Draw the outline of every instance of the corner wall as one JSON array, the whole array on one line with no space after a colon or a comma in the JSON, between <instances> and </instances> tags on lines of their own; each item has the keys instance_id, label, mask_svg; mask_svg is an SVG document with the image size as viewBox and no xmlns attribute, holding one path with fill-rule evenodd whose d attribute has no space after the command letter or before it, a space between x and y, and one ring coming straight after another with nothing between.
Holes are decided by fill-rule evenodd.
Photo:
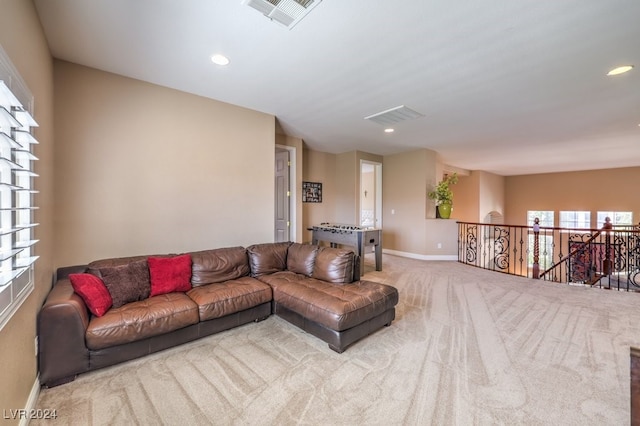
<instances>
[{"instance_id":1,"label":"corner wall","mask_svg":"<svg viewBox=\"0 0 640 426\"><path fill-rule=\"evenodd\" d=\"M487 216L493 211L498 212L504 216L505 208L505 177L487 172L480 171L480 192L479 209L478 222L487 222Z\"/></svg>"}]
</instances>

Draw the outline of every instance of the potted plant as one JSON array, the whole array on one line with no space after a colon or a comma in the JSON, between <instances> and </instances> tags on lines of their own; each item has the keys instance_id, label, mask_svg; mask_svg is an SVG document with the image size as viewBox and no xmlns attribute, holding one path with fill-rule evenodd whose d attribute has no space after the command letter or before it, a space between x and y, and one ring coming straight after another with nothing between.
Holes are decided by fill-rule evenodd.
<instances>
[{"instance_id":1,"label":"potted plant","mask_svg":"<svg viewBox=\"0 0 640 426\"><path fill-rule=\"evenodd\" d=\"M452 174L447 176L437 184L434 190L428 193L428 197L433 200L435 200L437 210L440 218L448 219L450 216L452 208L453 194L450 185L456 184L458 180L457 173Z\"/></svg>"}]
</instances>

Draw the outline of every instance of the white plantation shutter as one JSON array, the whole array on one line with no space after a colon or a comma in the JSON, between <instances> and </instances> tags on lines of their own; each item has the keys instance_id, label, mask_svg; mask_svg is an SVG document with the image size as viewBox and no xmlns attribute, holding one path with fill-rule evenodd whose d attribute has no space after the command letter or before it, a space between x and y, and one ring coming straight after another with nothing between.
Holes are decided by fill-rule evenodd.
<instances>
[{"instance_id":1,"label":"white plantation shutter","mask_svg":"<svg viewBox=\"0 0 640 426\"><path fill-rule=\"evenodd\" d=\"M33 247L38 242L34 238L34 211L36 207L34 201L34 178L38 175L34 174L34 163L37 159L33 153L33 146L38 143L31 133L33 128L38 126L32 115L32 97L10 62L4 51L0 47L0 329L5 325L33 289L33 265L37 258L34 254Z\"/></svg>"}]
</instances>

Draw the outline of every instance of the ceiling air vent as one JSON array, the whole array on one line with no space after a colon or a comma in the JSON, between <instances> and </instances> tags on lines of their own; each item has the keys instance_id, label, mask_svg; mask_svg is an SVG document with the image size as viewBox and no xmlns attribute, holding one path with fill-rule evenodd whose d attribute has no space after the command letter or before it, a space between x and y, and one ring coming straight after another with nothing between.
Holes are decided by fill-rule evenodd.
<instances>
[{"instance_id":1,"label":"ceiling air vent","mask_svg":"<svg viewBox=\"0 0 640 426\"><path fill-rule=\"evenodd\" d=\"M318 4L323 0L243 0L243 3L257 10L264 15L274 21L290 29L292 28Z\"/></svg>"},{"instance_id":2,"label":"ceiling air vent","mask_svg":"<svg viewBox=\"0 0 640 426\"><path fill-rule=\"evenodd\" d=\"M382 125L386 125L395 124L400 122L414 119L419 118L425 116L403 105L397 107L393 108L365 117L365 119Z\"/></svg>"}]
</instances>

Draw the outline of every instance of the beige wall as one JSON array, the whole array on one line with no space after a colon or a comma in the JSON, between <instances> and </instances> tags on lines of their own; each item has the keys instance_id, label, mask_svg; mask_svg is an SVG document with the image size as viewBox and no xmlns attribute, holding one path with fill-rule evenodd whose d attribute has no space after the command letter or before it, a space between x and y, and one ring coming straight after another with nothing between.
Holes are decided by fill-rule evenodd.
<instances>
[{"instance_id":1,"label":"beige wall","mask_svg":"<svg viewBox=\"0 0 640 426\"><path fill-rule=\"evenodd\" d=\"M319 182L323 184L322 203L303 203L303 242L311 242L312 234L307 227L325 222L336 222L336 155L328 153L310 150L305 147L303 159L303 180L311 182Z\"/></svg>"},{"instance_id":2,"label":"beige wall","mask_svg":"<svg viewBox=\"0 0 640 426\"><path fill-rule=\"evenodd\" d=\"M326 222L353 224L359 224L360 160L382 163L383 157L359 151L354 151L338 154L333 154L310 150L305 148L303 174L305 181L323 183L323 203L303 203L303 212L304 242L311 242L312 232L305 229L311 226Z\"/></svg>"},{"instance_id":3,"label":"beige wall","mask_svg":"<svg viewBox=\"0 0 640 426\"><path fill-rule=\"evenodd\" d=\"M505 202L504 198L505 190L505 177L487 172L481 171L477 173L480 175L480 192L479 207L478 222L486 222L487 215L494 211L504 215L504 206Z\"/></svg>"},{"instance_id":4,"label":"beige wall","mask_svg":"<svg viewBox=\"0 0 640 426\"><path fill-rule=\"evenodd\" d=\"M25 408L30 394L36 382L37 362L34 353L34 341L36 334L36 319L37 313L50 288L52 280L52 258L54 239L52 216L54 199L53 194L54 185L53 176L53 95L52 62L35 9L31 1L21 0L2 0L0 7L0 43L9 56L17 70L34 96L34 117L40 126L34 133L40 144L35 147L34 151L39 160L35 165L35 171L41 176L35 180L35 188L40 191L36 196L36 203L40 208L36 213L36 221L40 224L35 230L35 237L40 240L35 249L35 254L41 256L35 265L35 290L0 333L0 365L2 366L0 384L0 408L7 410ZM19 422L4 420L7 424Z\"/></svg>"},{"instance_id":5,"label":"beige wall","mask_svg":"<svg viewBox=\"0 0 640 426\"><path fill-rule=\"evenodd\" d=\"M555 224L558 225L558 212L562 210L580 210L591 211L592 221L592 227L600 228L602 224L595 224L596 211L633 211L634 223L640 222L640 197L638 197L638 182L640 182L640 167L586 171L514 176L505 177L505 223L515 225L526 225L527 210L552 210L556 212Z\"/></svg>"},{"instance_id":6,"label":"beige wall","mask_svg":"<svg viewBox=\"0 0 640 426\"><path fill-rule=\"evenodd\" d=\"M452 213L451 218L462 222L486 222L488 214L494 210L504 215L504 197L505 177L482 171L472 171L467 175L458 174L459 178L458 183L451 187L454 193L454 207Z\"/></svg>"},{"instance_id":7,"label":"beige wall","mask_svg":"<svg viewBox=\"0 0 640 426\"><path fill-rule=\"evenodd\" d=\"M504 176L494 175L496 174L480 171L476 173L480 176L480 195L478 211L478 222L489 222L488 217L490 212L497 212L504 216L504 190L505 180Z\"/></svg>"},{"instance_id":8,"label":"beige wall","mask_svg":"<svg viewBox=\"0 0 640 426\"><path fill-rule=\"evenodd\" d=\"M426 230L427 210L434 211L433 202L427 198L427 188L433 186L437 161L435 152L423 149L414 151L385 156L383 164L383 248L391 250L421 255L427 253L425 234Z\"/></svg>"},{"instance_id":9,"label":"beige wall","mask_svg":"<svg viewBox=\"0 0 640 426\"><path fill-rule=\"evenodd\" d=\"M424 252L419 254L417 257L425 259L430 259L434 260L439 259L453 260L457 259L458 248L457 244L458 236L458 223L456 220L430 219L426 219L425 224L424 242L425 246ZM412 255L417 253L410 253Z\"/></svg>"},{"instance_id":10,"label":"beige wall","mask_svg":"<svg viewBox=\"0 0 640 426\"><path fill-rule=\"evenodd\" d=\"M98 258L142 254L178 252L272 241L274 237L274 188L275 120L273 116L174 90L61 61L55 61L56 155L56 265L81 264Z\"/></svg>"},{"instance_id":11,"label":"beige wall","mask_svg":"<svg viewBox=\"0 0 640 426\"><path fill-rule=\"evenodd\" d=\"M453 207L451 219L467 222L478 222L480 199L480 173L473 171L467 176L459 175L458 183L450 187L454 193L453 202Z\"/></svg>"},{"instance_id":12,"label":"beige wall","mask_svg":"<svg viewBox=\"0 0 640 426\"><path fill-rule=\"evenodd\" d=\"M336 196L335 213L335 221L333 222L348 224L358 223L359 183L359 171L360 169L355 150L336 155L336 167L335 172L337 185L335 187Z\"/></svg>"}]
</instances>

